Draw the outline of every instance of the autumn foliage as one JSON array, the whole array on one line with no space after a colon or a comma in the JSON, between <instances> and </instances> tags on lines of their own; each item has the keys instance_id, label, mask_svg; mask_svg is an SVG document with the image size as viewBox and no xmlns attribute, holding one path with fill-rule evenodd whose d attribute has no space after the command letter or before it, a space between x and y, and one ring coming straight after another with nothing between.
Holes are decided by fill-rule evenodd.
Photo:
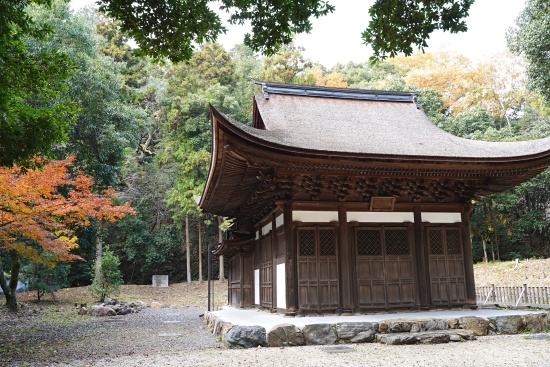
<instances>
[{"instance_id":1,"label":"autumn foliage","mask_svg":"<svg viewBox=\"0 0 550 367\"><path fill-rule=\"evenodd\" d=\"M69 261L81 258L69 252L78 245L72 229L77 225L89 226L91 218L114 221L134 212L127 202L123 207L114 205L112 199L116 193L111 187L100 194L92 192L92 178L81 173L71 176L68 169L74 160L74 156L64 160L52 161L44 165L42 170L28 170L25 174L20 167L0 167L0 251L16 251L19 257L50 266L59 261ZM50 256L42 256L46 252Z\"/></svg>"}]
</instances>

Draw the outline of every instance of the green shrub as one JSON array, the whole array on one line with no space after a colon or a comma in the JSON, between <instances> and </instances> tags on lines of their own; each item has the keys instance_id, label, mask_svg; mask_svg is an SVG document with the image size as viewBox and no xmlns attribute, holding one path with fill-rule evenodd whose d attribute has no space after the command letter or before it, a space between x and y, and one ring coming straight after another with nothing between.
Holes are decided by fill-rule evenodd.
<instances>
[{"instance_id":1,"label":"green shrub","mask_svg":"<svg viewBox=\"0 0 550 367\"><path fill-rule=\"evenodd\" d=\"M27 286L29 291L36 291L36 294L38 302L48 293L54 299L54 294L57 290L68 286L67 280L68 268L68 264L64 263L58 263L52 268L40 263L29 262L21 267L21 278L28 281Z\"/></svg>"},{"instance_id":2,"label":"green shrub","mask_svg":"<svg viewBox=\"0 0 550 367\"><path fill-rule=\"evenodd\" d=\"M123 284L122 275L119 268L120 264L119 258L111 251L107 248L105 248L101 261L101 270L99 276L94 276L90 289L93 295L101 301L110 296L115 296L120 294L121 285Z\"/></svg>"}]
</instances>

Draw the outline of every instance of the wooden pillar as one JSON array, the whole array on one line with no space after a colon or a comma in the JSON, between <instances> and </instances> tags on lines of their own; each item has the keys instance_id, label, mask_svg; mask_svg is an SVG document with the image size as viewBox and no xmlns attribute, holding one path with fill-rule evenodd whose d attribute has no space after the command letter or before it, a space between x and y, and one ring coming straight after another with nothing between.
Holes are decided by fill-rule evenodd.
<instances>
[{"instance_id":1,"label":"wooden pillar","mask_svg":"<svg viewBox=\"0 0 550 367\"><path fill-rule=\"evenodd\" d=\"M470 308L477 308L476 294L475 289L475 282L473 266L472 246L471 244L469 215L471 208L471 204L465 204L461 206L462 236L462 240L464 259L465 277L466 291L466 295Z\"/></svg>"},{"instance_id":2,"label":"wooden pillar","mask_svg":"<svg viewBox=\"0 0 550 367\"><path fill-rule=\"evenodd\" d=\"M298 310L297 304L297 280L296 275L297 257L297 251L294 239L292 216L292 208L290 202L285 203L283 212L284 216L284 232L285 254L285 281L286 303L286 310L285 315L290 316L295 316Z\"/></svg>"},{"instance_id":3,"label":"wooden pillar","mask_svg":"<svg viewBox=\"0 0 550 367\"><path fill-rule=\"evenodd\" d=\"M203 278L202 273L202 239L201 218L199 214L198 219L198 243L199 267L199 283L202 283Z\"/></svg>"},{"instance_id":4,"label":"wooden pillar","mask_svg":"<svg viewBox=\"0 0 550 367\"><path fill-rule=\"evenodd\" d=\"M271 237L272 269L272 312L277 312L277 275L276 270L277 264L276 266L277 258L277 247L276 224L276 219L274 214L272 214L272 226Z\"/></svg>"},{"instance_id":5,"label":"wooden pillar","mask_svg":"<svg viewBox=\"0 0 550 367\"><path fill-rule=\"evenodd\" d=\"M421 309L429 309L431 302L430 277L429 270L429 253L425 241L422 225L422 221L421 206L414 206L413 210L414 216L414 235L416 259L415 260L417 264L417 283L420 306Z\"/></svg>"},{"instance_id":6,"label":"wooden pillar","mask_svg":"<svg viewBox=\"0 0 550 367\"><path fill-rule=\"evenodd\" d=\"M351 313L354 307L352 294L353 290L352 268L351 247L349 241L347 215L347 208L343 205L339 205L338 209L339 233L339 240L338 247L339 251L338 256L339 263L340 287L340 307L342 312L347 313Z\"/></svg>"},{"instance_id":7,"label":"wooden pillar","mask_svg":"<svg viewBox=\"0 0 550 367\"><path fill-rule=\"evenodd\" d=\"M187 281L189 285L191 282L191 270L190 253L189 232L189 215L190 214L186 213L186 254L187 274Z\"/></svg>"},{"instance_id":8,"label":"wooden pillar","mask_svg":"<svg viewBox=\"0 0 550 367\"><path fill-rule=\"evenodd\" d=\"M224 270L224 256L222 255L220 256L219 257L219 279L220 283L225 281ZM221 243L223 238L222 235L223 237L222 228L221 230L222 217L218 215L218 226L219 242Z\"/></svg>"},{"instance_id":9,"label":"wooden pillar","mask_svg":"<svg viewBox=\"0 0 550 367\"><path fill-rule=\"evenodd\" d=\"M240 308L244 308L245 303L244 300L244 290L243 286L244 280L244 262L243 255L238 253L240 272L240 281L239 285L240 289Z\"/></svg>"}]
</instances>

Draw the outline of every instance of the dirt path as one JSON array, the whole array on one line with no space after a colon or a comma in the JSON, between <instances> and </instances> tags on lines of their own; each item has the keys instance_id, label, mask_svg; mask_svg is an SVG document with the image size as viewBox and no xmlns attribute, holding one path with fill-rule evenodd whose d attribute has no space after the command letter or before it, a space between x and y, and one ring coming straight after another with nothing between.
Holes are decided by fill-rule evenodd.
<instances>
[{"instance_id":1,"label":"dirt path","mask_svg":"<svg viewBox=\"0 0 550 367\"><path fill-rule=\"evenodd\" d=\"M79 365L89 365L98 360L121 357L138 356L144 358L162 355L219 348L221 344L206 330L199 315L205 311L195 308L171 308L167 309L145 309L138 313L124 316L96 318L86 316L72 319L66 325L57 320L49 322L47 318L36 319L31 316L19 317L15 320L0 320L0 365L35 365L70 364L77 360ZM160 336L158 334L175 334L177 335Z\"/></svg>"}]
</instances>

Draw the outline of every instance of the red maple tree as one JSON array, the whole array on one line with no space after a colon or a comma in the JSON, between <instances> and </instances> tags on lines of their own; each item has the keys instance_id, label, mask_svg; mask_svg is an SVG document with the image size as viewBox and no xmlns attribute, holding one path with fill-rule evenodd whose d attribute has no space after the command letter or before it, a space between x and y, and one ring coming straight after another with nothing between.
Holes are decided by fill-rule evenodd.
<instances>
[{"instance_id":1,"label":"red maple tree","mask_svg":"<svg viewBox=\"0 0 550 367\"><path fill-rule=\"evenodd\" d=\"M17 311L16 290L20 264L20 259L25 258L31 261L53 267L57 262L83 259L69 251L78 246L73 229L78 225L89 226L91 218L113 222L127 214L135 214L128 202L122 206L114 205L112 199L116 193L111 187L99 194L92 192L93 178L80 172L71 176L68 169L74 160L74 156L63 160L50 161L46 163L40 158L34 158L44 167L40 170L36 169L24 172L20 167L0 167L0 251L10 254L11 260L11 277L8 285L5 279L0 261L0 286L4 292L8 308Z\"/></svg>"}]
</instances>

